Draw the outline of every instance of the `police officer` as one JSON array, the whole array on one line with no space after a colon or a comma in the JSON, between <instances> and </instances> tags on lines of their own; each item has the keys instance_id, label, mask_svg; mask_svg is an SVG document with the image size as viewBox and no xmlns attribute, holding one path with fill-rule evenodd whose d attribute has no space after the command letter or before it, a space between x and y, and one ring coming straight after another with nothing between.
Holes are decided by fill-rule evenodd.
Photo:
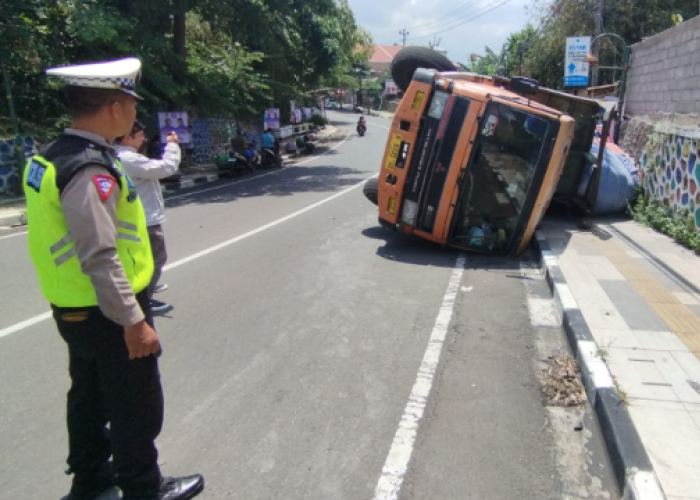
<instances>
[{"instance_id":1,"label":"police officer","mask_svg":"<svg viewBox=\"0 0 700 500\"><path fill-rule=\"evenodd\" d=\"M131 58L113 62L49 69L46 73L65 79L65 95L73 125L29 162L23 179L29 220L29 249L44 296L50 301L58 330L68 346L71 384L67 399L67 421L69 440L68 467L74 478L68 500L91 500L115 484L121 488L124 500L186 500L194 497L205 488L202 475L166 479L160 473L154 441L160 432L163 419L163 399L157 359L161 347L153 323L146 291L154 269L144 211L131 181L116 158L111 141L130 132L136 115L136 102L142 98L134 92L141 66L139 59Z\"/></svg>"}]
</instances>

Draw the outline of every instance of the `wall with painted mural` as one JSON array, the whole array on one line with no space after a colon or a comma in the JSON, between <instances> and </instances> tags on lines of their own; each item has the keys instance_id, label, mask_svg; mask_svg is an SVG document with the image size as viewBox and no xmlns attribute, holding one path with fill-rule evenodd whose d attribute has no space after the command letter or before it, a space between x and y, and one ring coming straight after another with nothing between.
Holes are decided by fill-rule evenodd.
<instances>
[{"instance_id":1,"label":"wall with painted mural","mask_svg":"<svg viewBox=\"0 0 700 500\"><path fill-rule=\"evenodd\" d=\"M639 161L643 171L643 184L646 195L658 201L670 209L681 215L694 215L696 226L700 227L700 150L700 135L697 130L664 130L657 127L649 136Z\"/></svg>"},{"instance_id":2,"label":"wall with painted mural","mask_svg":"<svg viewBox=\"0 0 700 500\"><path fill-rule=\"evenodd\" d=\"M211 119L197 118L191 121L192 133L192 162L195 164L201 164L212 163L215 157L220 154L225 154L229 152L231 148L230 141L237 131L238 127L234 120L209 118ZM246 124L241 125L246 134L246 137L249 142L255 142L259 147L262 140L262 127Z\"/></svg>"},{"instance_id":3,"label":"wall with painted mural","mask_svg":"<svg viewBox=\"0 0 700 500\"><path fill-rule=\"evenodd\" d=\"M19 181L16 165L15 157L13 151L14 139L7 139L5 140L0 140L0 194L11 194L11 189L12 185ZM32 137L20 137L24 151L25 157L29 158L37 152L36 147L36 143Z\"/></svg>"}]
</instances>

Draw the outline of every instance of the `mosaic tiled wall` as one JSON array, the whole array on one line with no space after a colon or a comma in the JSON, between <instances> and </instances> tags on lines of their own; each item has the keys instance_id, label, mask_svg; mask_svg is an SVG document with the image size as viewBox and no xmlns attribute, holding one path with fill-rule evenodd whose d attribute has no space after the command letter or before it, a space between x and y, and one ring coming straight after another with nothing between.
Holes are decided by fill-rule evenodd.
<instances>
[{"instance_id":1,"label":"mosaic tiled wall","mask_svg":"<svg viewBox=\"0 0 700 500\"><path fill-rule=\"evenodd\" d=\"M228 153L230 149L230 141L239 128L234 121L226 119L207 119L197 118L192 121L193 163L198 164L211 163L217 155ZM262 126L248 125L247 124L242 126L246 133L247 141L255 142L258 146L261 144L262 132Z\"/></svg>"},{"instance_id":2,"label":"mosaic tiled wall","mask_svg":"<svg viewBox=\"0 0 700 500\"><path fill-rule=\"evenodd\" d=\"M696 226L700 227L700 150L700 139L684 135L659 132L653 132L649 137L647 144L640 158L640 164L644 174L643 183L646 194L659 201L678 214L694 215Z\"/></svg>"},{"instance_id":3,"label":"mosaic tiled wall","mask_svg":"<svg viewBox=\"0 0 700 500\"><path fill-rule=\"evenodd\" d=\"M0 140L0 194L10 194L11 185L19 181L16 166L16 162L13 150L13 139ZM29 158L36 153L36 143L32 137L22 137L21 139L25 157Z\"/></svg>"}]
</instances>

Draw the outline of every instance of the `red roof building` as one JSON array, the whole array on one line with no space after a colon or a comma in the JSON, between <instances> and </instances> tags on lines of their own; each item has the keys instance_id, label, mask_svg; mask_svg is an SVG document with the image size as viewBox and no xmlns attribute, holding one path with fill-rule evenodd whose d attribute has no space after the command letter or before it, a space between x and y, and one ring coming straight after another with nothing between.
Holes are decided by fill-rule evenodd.
<instances>
[{"instance_id":1,"label":"red roof building","mask_svg":"<svg viewBox=\"0 0 700 500\"><path fill-rule=\"evenodd\" d=\"M373 73L378 74L389 70L394 57L403 47L400 45L378 45L374 44L372 48L372 52L369 63Z\"/></svg>"}]
</instances>

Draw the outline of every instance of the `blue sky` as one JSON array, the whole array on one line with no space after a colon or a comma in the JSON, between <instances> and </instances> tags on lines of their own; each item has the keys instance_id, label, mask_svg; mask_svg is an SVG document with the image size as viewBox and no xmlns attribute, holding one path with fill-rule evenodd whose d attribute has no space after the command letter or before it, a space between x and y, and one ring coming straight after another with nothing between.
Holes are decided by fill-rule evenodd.
<instances>
[{"instance_id":1,"label":"blue sky","mask_svg":"<svg viewBox=\"0 0 700 500\"><path fill-rule=\"evenodd\" d=\"M432 39L430 35L453 26L455 27L437 35L442 40L439 47L448 51L448 55L451 59L466 62L472 52L483 54L485 45L490 47L497 53L510 34L526 26L529 16L525 6L532 4L531 0L348 0L358 24L369 30L376 43L389 45L401 42L402 38L399 32L405 27L410 33L407 39L409 43L425 44ZM508 3L487 13L485 11L504 1ZM472 20L468 19L483 13L484 15Z\"/></svg>"}]
</instances>

